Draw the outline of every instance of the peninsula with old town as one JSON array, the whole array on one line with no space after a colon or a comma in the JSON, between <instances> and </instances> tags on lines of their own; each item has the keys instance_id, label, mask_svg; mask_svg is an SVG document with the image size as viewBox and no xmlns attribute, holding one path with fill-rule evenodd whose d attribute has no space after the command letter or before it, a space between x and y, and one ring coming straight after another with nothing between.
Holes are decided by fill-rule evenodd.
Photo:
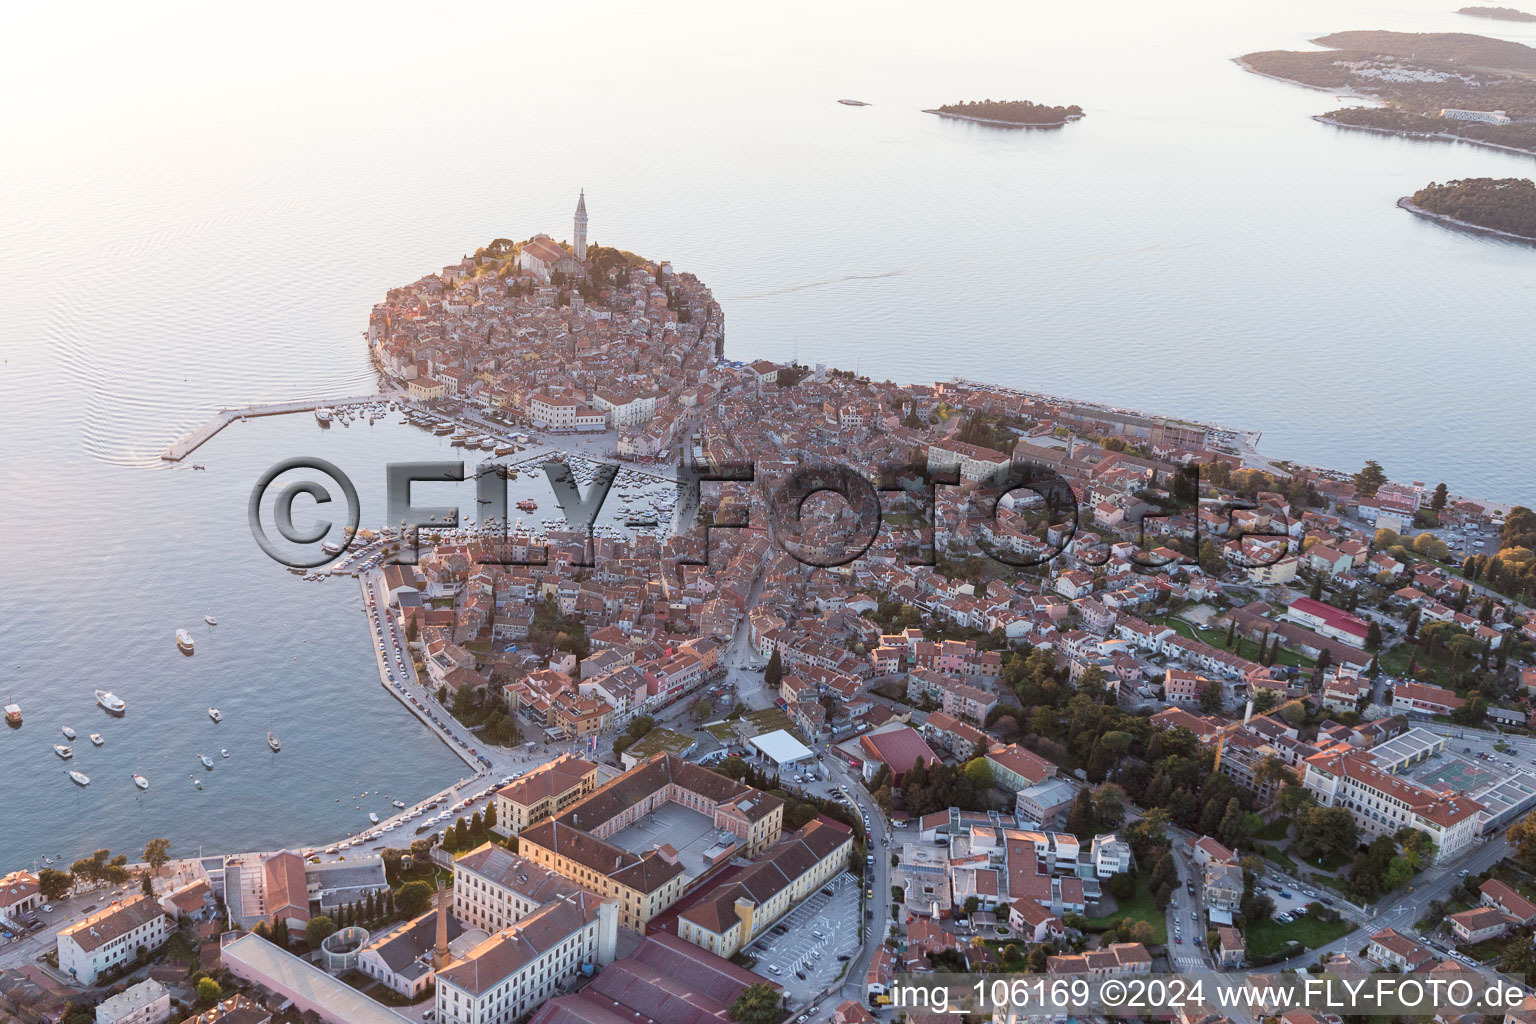
<instances>
[{"instance_id":1,"label":"peninsula with old town","mask_svg":"<svg viewBox=\"0 0 1536 1024\"><path fill-rule=\"evenodd\" d=\"M820 1024L945 1023L951 1015L900 1003L910 974L1025 972L1070 979L1259 968L1335 977L1454 972L1529 985L1536 960L1536 511L1456 494L1446 482L1394 481L1373 461L1352 474L1260 456L1254 433L965 380L902 385L828 367L727 359L724 310L699 278L666 262L590 242L584 193L569 238L502 239L388 294L369 313L367 338L388 405L422 428L490 442L483 469L563 463L591 488L612 464L618 493L675 484L671 523L653 532L519 519L422 530L417 557L337 562L358 580L383 687L472 766L473 778L356 836L274 850L205 852L194 835L153 840L140 856L102 849L69 865L0 867L0 1021L95 1024ZM789 520L774 499L810 467L837 465L870 484L878 514L818 476ZM1179 1011L1180 1024L1329 1019L1307 1010ZM1536 1024L1536 999L1502 1019ZM28 729L20 701L5 708L10 727ZM405 546L381 527L379 553Z\"/></svg>"}]
</instances>

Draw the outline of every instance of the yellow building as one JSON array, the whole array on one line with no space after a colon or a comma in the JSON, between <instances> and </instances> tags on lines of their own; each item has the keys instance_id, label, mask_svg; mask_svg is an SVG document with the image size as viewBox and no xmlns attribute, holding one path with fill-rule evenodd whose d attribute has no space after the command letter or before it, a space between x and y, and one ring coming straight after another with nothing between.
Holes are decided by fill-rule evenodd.
<instances>
[{"instance_id":1,"label":"yellow building","mask_svg":"<svg viewBox=\"0 0 1536 1024\"><path fill-rule=\"evenodd\" d=\"M557 815L580 799L592 793L596 787L598 765L572 755L565 755L533 771L523 778L498 790L494 796L497 821L496 830L504 834L518 834L534 822Z\"/></svg>"}]
</instances>

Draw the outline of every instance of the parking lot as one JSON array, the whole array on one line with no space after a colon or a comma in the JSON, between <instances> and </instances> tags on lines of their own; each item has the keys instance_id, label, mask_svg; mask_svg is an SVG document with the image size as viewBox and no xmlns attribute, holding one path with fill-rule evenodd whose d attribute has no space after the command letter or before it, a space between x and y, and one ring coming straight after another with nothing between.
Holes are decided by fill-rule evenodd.
<instances>
[{"instance_id":1,"label":"parking lot","mask_svg":"<svg viewBox=\"0 0 1536 1024\"><path fill-rule=\"evenodd\" d=\"M844 872L783 917L769 933L747 950L757 961L754 971L783 987L792 1005L803 1003L830 987L859 951L860 896L857 878Z\"/></svg>"}]
</instances>

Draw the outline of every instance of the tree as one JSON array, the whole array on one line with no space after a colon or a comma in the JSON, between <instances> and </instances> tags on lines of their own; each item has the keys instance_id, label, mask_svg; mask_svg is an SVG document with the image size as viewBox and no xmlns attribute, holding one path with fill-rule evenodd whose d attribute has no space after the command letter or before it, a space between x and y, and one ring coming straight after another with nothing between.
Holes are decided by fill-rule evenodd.
<instances>
[{"instance_id":1,"label":"tree","mask_svg":"<svg viewBox=\"0 0 1536 1024\"><path fill-rule=\"evenodd\" d=\"M41 894L45 900L50 901L61 899L67 894L74 881L73 876L67 872L57 870L50 868L43 868L38 875L39 886Z\"/></svg>"},{"instance_id":2,"label":"tree","mask_svg":"<svg viewBox=\"0 0 1536 1024\"><path fill-rule=\"evenodd\" d=\"M783 676L783 667L782 660L779 650L775 647L764 673L764 679L766 686L775 691L779 689Z\"/></svg>"},{"instance_id":3,"label":"tree","mask_svg":"<svg viewBox=\"0 0 1536 1024\"><path fill-rule=\"evenodd\" d=\"M777 1024L781 1014L780 1000L775 988L769 984L764 982L749 985L728 1009L728 1016L739 1024Z\"/></svg>"},{"instance_id":4,"label":"tree","mask_svg":"<svg viewBox=\"0 0 1536 1024\"><path fill-rule=\"evenodd\" d=\"M169 861L170 841L165 838L157 838L149 841L146 845L144 852L144 861L149 864L156 874Z\"/></svg>"},{"instance_id":5,"label":"tree","mask_svg":"<svg viewBox=\"0 0 1536 1024\"><path fill-rule=\"evenodd\" d=\"M430 884L423 880L414 880L404 883L395 893L395 905L400 916L407 919L415 918L426 912L431 905L434 890Z\"/></svg>"},{"instance_id":6,"label":"tree","mask_svg":"<svg viewBox=\"0 0 1536 1024\"><path fill-rule=\"evenodd\" d=\"M1371 497L1375 495L1383 484L1387 483L1387 478L1380 464L1374 460L1367 460L1363 469L1352 477L1358 496Z\"/></svg>"},{"instance_id":7,"label":"tree","mask_svg":"<svg viewBox=\"0 0 1536 1024\"><path fill-rule=\"evenodd\" d=\"M1431 509L1437 513L1441 511L1446 507L1448 500L1448 491L1446 483L1440 482L1434 489L1431 501Z\"/></svg>"},{"instance_id":8,"label":"tree","mask_svg":"<svg viewBox=\"0 0 1536 1024\"><path fill-rule=\"evenodd\" d=\"M1090 791L1085 787L1079 790L1069 811L1065 824L1065 830L1083 841L1090 841L1096 831L1094 811Z\"/></svg>"},{"instance_id":9,"label":"tree","mask_svg":"<svg viewBox=\"0 0 1536 1024\"><path fill-rule=\"evenodd\" d=\"M1528 870L1536 870L1536 812L1532 812L1509 827L1506 835L1517 860Z\"/></svg>"},{"instance_id":10,"label":"tree","mask_svg":"<svg viewBox=\"0 0 1536 1024\"><path fill-rule=\"evenodd\" d=\"M497 823L496 804L494 799L488 802L484 813L483 824L484 829L488 831L494 828Z\"/></svg>"},{"instance_id":11,"label":"tree","mask_svg":"<svg viewBox=\"0 0 1536 1024\"><path fill-rule=\"evenodd\" d=\"M985 758L977 757L968 762L965 767L965 775L976 788L983 791L990 788L993 784L993 774L989 763Z\"/></svg>"},{"instance_id":12,"label":"tree","mask_svg":"<svg viewBox=\"0 0 1536 1024\"><path fill-rule=\"evenodd\" d=\"M1223 706L1222 688L1219 682L1211 680L1201 689L1199 697L1199 706L1203 713L1210 715L1220 712Z\"/></svg>"},{"instance_id":13,"label":"tree","mask_svg":"<svg viewBox=\"0 0 1536 1024\"><path fill-rule=\"evenodd\" d=\"M1369 622L1365 642L1365 649L1373 652L1379 650L1383 641L1382 631L1378 622L1373 619Z\"/></svg>"},{"instance_id":14,"label":"tree","mask_svg":"<svg viewBox=\"0 0 1536 1024\"><path fill-rule=\"evenodd\" d=\"M1321 600L1323 593L1325 573L1318 573L1313 580L1309 592L1309 597L1314 600Z\"/></svg>"},{"instance_id":15,"label":"tree","mask_svg":"<svg viewBox=\"0 0 1536 1024\"><path fill-rule=\"evenodd\" d=\"M199 1002L208 1006L218 1002L222 994L222 988L216 980L210 977L204 977L197 982L196 989Z\"/></svg>"},{"instance_id":16,"label":"tree","mask_svg":"<svg viewBox=\"0 0 1536 1024\"><path fill-rule=\"evenodd\" d=\"M309 920L306 924L306 940L311 948L318 948L325 939L338 930L335 922L329 917L325 915L317 915Z\"/></svg>"}]
</instances>

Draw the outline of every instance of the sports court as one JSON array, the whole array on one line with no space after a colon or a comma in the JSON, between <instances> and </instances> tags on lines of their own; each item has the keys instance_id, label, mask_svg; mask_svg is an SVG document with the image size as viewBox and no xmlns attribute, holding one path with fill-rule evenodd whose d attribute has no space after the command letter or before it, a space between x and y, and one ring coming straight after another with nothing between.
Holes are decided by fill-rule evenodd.
<instances>
[{"instance_id":1,"label":"sports court","mask_svg":"<svg viewBox=\"0 0 1536 1024\"><path fill-rule=\"evenodd\" d=\"M1427 770L1412 776L1417 781L1424 785L1432 787L1444 784L1458 793L1466 793L1492 782L1502 777L1504 773L1499 773L1475 766L1468 762L1459 758L1452 758L1442 763L1432 764Z\"/></svg>"}]
</instances>

